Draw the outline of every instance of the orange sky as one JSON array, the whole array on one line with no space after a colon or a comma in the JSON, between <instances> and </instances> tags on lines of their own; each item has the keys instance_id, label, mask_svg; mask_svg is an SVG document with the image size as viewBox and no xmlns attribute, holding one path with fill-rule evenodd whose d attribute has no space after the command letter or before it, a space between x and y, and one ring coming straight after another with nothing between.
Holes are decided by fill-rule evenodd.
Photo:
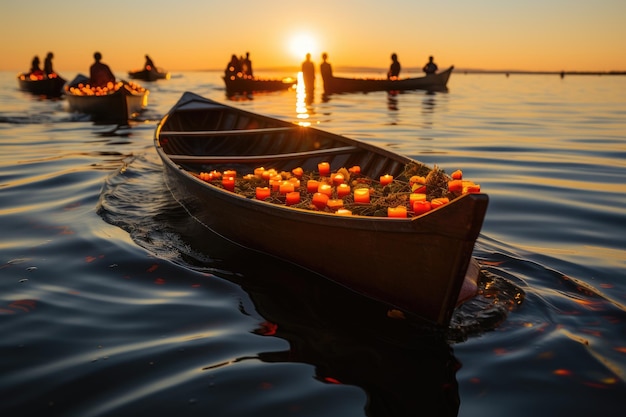
<instances>
[{"instance_id":1,"label":"orange sky","mask_svg":"<svg viewBox=\"0 0 626 417\"><path fill-rule=\"evenodd\" d=\"M319 63L321 52L327 51L335 68L350 66L388 68L390 54L396 51L404 68L421 67L429 55L434 55L440 67L454 65L459 69L562 71L626 71L626 0L526 0L522 2L495 0L447 0L435 1L401 0L317 0L305 3L270 0L257 1L215 2L196 0L143 0L98 2L71 0L3 1L0 5L0 70L27 71L33 55L39 55L42 61L48 51L54 52L56 71L87 71L97 49L116 74L141 66L146 52L152 57L156 65L171 70L223 69L232 53L243 54L250 50L255 69L298 66L308 50L312 53L314 62Z\"/></svg>"}]
</instances>

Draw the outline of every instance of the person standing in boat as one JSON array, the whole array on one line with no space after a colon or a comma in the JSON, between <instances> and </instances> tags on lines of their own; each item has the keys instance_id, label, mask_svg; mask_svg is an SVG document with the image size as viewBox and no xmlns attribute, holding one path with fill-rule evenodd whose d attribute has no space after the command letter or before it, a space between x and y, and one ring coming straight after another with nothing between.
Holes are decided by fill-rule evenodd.
<instances>
[{"instance_id":1,"label":"person standing in boat","mask_svg":"<svg viewBox=\"0 0 626 417\"><path fill-rule=\"evenodd\" d=\"M250 58L250 53L246 52L245 58L243 58L242 63L242 73L245 79L246 78L253 78L253 73L252 64Z\"/></svg>"},{"instance_id":2,"label":"person standing in boat","mask_svg":"<svg viewBox=\"0 0 626 417\"><path fill-rule=\"evenodd\" d=\"M225 75L227 79L229 79L233 80L236 78L241 76L241 64L239 59L234 53L233 55L232 53L230 62L228 63L225 71Z\"/></svg>"},{"instance_id":3,"label":"person standing in boat","mask_svg":"<svg viewBox=\"0 0 626 417\"><path fill-rule=\"evenodd\" d=\"M321 75L324 85L325 90L327 90L327 84L333 77L332 69L331 64L327 61L328 57L327 53L323 53L322 56L322 61L323 61L320 65L320 71Z\"/></svg>"},{"instance_id":4,"label":"person standing in boat","mask_svg":"<svg viewBox=\"0 0 626 417\"><path fill-rule=\"evenodd\" d=\"M429 60L423 68L423 70L427 75L436 73L438 69L438 66L434 63L434 59L433 56L429 56Z\"/></svg>"},{"instance_id":5,"label":"person standing in boat","mask_svg":"<svg viewBox=\"0 0 626 417\"><path fill-rule=\"evenodd\" d=\"M145 70L152 71L150 70L156 69L152 60L149 56L149 55L146 54L145 57L145 62L144 66Z\"/></svg>"},{"instance_id":6,"label":"person standing in boat","mask_svg":"<svg viewBox=\"0 0 626 417\"><path fill-rule=\"evenodd\" d=\"M395 80L399 78L399 75L401 70L401 66L398 60L397 54L393 53L391 56L392 62L389 69L387 76L387 78L391 80Z\"/></svg>"},{"instance_id":7,"label":"person standing in boat","mask_svg":"<svg viewBox=\"0 0 626 417\"><path fill-rule=\"evenodd\" d=\"M43 70L46 76L49 76L54 73L52 62L52 60L54 56L52 52L48 52L44 61L44 68Z\"/></svg>"},{"instance_id":8,"label":"person standing in boat","mask_svg":"<svg viewBox=\"0 0 626 417\"><path fill-rule=\"evenodd\" d=\"M29 73L33 75L42 75L42 71L40 67L40 60L38 56L34 56L32 61L31 62L31 67Z\"/></svg>"},{"instance_id":9,"label":"person standing in boat","mask_svg":"<svg viewBox=\"0 0 626 417\"><path fill-rule=\"evenodd\" d=\"M115 84L115 77L108 65L101 62L102 56L100 52L95 52L94 55L95 62L91 65L90 70L90 82L91 86L98 87L107 87L109 83Z\"/></svg>"},{"instance_id":10,"label":"person standing in boat","mask_svg":"<svg viewBox=\"0 0 626 417\"><path fill-rule=\"evenodd\" d=\"M305 88L306 89L307 99L311 100L313 95L315 79L315 69L314 64L311 60L311 54L307 52L305 61L303 62L301 66Z\"/></svg>"}]
</instances>

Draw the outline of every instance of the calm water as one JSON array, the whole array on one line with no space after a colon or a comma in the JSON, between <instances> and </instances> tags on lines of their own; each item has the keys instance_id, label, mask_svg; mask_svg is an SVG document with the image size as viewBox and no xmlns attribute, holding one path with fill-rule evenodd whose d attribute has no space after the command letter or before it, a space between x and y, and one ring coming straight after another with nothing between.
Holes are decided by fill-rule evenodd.
<instances>
[{"instance_id":1,"label":"calm water","mask_svg":"<svg viewBox=\"0 0 626 417\"><path fill-rule=\"evenodd\" d=\"M151 90L148 110L128 127L104 126L65 112L63 100L42 100L18 91L14 73L0 74L0 416L412 416L563 416L622 415L626 387L626 77L452 74L448 93L429 94L419 91L392 96L384 93L334 95L325 101L319 93L308 107L299 104L294 91L228 100L217 72L176 73L171 80L144 84ZM459 309L448 332L434 332L372 315L362 299L318 280L299 269L230 245L216 236L201 236L215 248L209 253L197 253L186 217L164 188L160 162L151 144L155 125L186 90L240 107L292 121L305 119L318 127L390 148L450 172L460 169L490 195L490 208L474 253L486 272L479 296Z\"/></svg>"}]
</instances>

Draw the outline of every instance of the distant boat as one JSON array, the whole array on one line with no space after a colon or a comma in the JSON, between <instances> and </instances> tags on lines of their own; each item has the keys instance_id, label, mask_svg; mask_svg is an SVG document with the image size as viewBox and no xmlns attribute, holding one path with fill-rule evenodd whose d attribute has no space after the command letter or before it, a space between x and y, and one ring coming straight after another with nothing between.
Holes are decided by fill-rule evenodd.
<instances>
[{"instance_id":1,"label":"distant boat","mask_svg":"<svg viewBox=\"0 0 626 417\"><path fill-rule=\"evenodd\" d=\"M134 117L144 109L147 105L148 90L132 82L118 81L113 91L99 90L92 88L87 88L89 82L89 78L83 75L78 75L74 80L65 85L64 89L68 104L68 111L89 114L93 121L102 122L108 122L125 123Z\"/></svg>"},{"instance_id":2,"label":"distant boat","mask_svg":"<svg viewBox=\"0 0 626 417\"><path fill-rule=\"evenodd\" d=\"M141 80L150 82L158 80L165 79L166 80L170 78L170 73L160 68L155 68L147 69L146 68L139 70L129 71L128 74L131 79Z\"/></svg>"},{"instance_id":3,"label":"distant boat","mask_svg":"<svg viewBox=\"0 0 626 417\"><path fill-rule=\"evenodd\" d=\"M324 91L327 94L347 92L393 91L414 90L418 89L442 91L446 89L448 80L455 66L449 68L436 74L429 74L422 77L408 78L393 80L378 78L354 78L334 77L323 79Z\"/></svg>"},{"instance_id":4,"label":"distant boat","mask_svg":"<svg viewBox=\"0 0 626 417\"><path fill-rule=\"evenodd\" d=\"M293 87L297 82L296 80L290 77L279 79L266 79L254 77L250 78L236 77L229 77L223 76L227 92L230 93L250 93L266 91L278 91L287 90Z\"/></svg>"},{"instance_id":5,"label":"distant boat","mask_svg":"<svg viewBox=\"0 0 626 417\"><path fill-rule=\"evenodd\" d=\"M358 166L367 176L356 175L355 180L369 200L370 187L374 186L372 179L388 174L393 175L398 184L409 184L408 172L417 172L443 181L425 182L432 195L449 194L447 180L413 159L357 140L230 107L186 92L156 127L155 147L164 164L166 185L174 197L197 222L195 233L208 229L240 245L299 265L361 294L412 315L446 327L456 306L475 293L475 283L481 269L471 255L488 206L488 195L478 193L460 194L445 204L423 214L415 213L405 218L389 218L386 210L370 214L342 215L317 204L318 210L312 209L309 203L299 207L287 205L275 193L273 202L243 195L234 191L255 188L241 182L236 190L234 175L252 184L266 184L266 179L243 179L258 170L273 169L279 173L301 168L304 172L317 172L320 162L336 169ZM230 192L222 182L207 178L209 172L220 173L225 170L234 170ZM343 198L354 200L353 210L368 210L377 205L358 201L351 195ZM294 193L308 197L310 193L302 190ZM330 172L318 175L330 177Z\"/></svg>"},{"instance_id":6,"label":"distant boat","mask_svg":"<svg viewBox=\"0 0 626 417\"><path fill-rule=\"evenodd\" d=\"M49 76L20 73L17 77L19 88L24 91L37 95L52 97L60 97L63 93L63 87L67 81L55 73L47 75Z\"/></svg>"}]
</instances>

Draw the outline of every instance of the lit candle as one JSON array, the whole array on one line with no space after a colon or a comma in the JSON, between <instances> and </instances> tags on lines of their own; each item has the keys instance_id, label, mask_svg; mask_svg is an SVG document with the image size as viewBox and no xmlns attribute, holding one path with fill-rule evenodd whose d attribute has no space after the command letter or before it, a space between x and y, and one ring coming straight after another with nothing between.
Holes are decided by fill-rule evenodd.
<instances>
[{"instance_id":1,"label":"lit candle","mask_svg":"<svg viewBox=\"0 0 626 417\"><path fill-rule=\"evenodd\" d=\"M431 210L431 205L429 201L415 201L413 204L413 211L415 215L420 215L427 212Z\"/></svg>"},{"instance_id":2,"label":"lit candle","mask_svg":"<svg viewBox=\"0 0 626 417\"><path fill-rule=\"evenodd\" d=\"M271 169L263 171L262 176L262 178L266 180L270 180L273 176L275 176L277 173L275 169Z\"/></svg>"},{"instance_id":3,"label":"lit candle","mask_svg":"<svg viewBox=\"0 0 626 417\"><path fill-rule=\"evenodd\" d=\"M402 206L398 206L396 207L388 207L388 217L393 218L406 218L407 216L407 211L406 207Z\"/></svg>"},{"instance_id":4,"label":"lit candle","mask_svg":"<svg viewBox=\"0 0 626 417\"><path fill-rule=\"evenodd\" d=\"M322 162L318 164L318 169L320 177L321 176L325 176L329 175L330 171L330 164L327 162Z\"/></svg>"},{"instance_id":5,"label":"lit candle","mask_svg":"<svg viewBox=\"0 0 626 417\"><path fill-rule=\"evenodd\" d=\"M292 172L295 176L299 178L302 177L303 173L303 169L301 167L297 167L292 170Z\"/></svg>"},{"instance_id":6,"label":"lit candle","mask_svg":"<svg viewBox=\"0 0 626 417\"><path fill-rule=\"evenodd\" d=\"M341 215L348 216L352 215L352 212L350 210L343 208L341 208L336 211L336 212L337 215Z\"/></svg>"},{"instance_id":7,"label":"lit candle","mask_svg":"<svg viewBox=\"0 0 626 417\"><path fill-rule=\"evenodd\" d=\"M219 172L215 170L208 174L209 176L209 180L212 180L221 178L222 174Z\"/></svg>"},{"instance_id":8,"label":"lit candle","mask_svg":"<svg viewBox=\"0 0 626 417\"><path fill-rule=\"evenodd\" d=\"M300 181L299 179L295 177L290 177L288 181L294 185L294 190L300 187Z\"/></svg>"},{"instance_id":9,"label":"lit candle","mask_svg":"<svg viewBox=\"0 0 626 417\"><path fill-rule=\"evenodd\" d=\"M273 175L275 176L270 177L269 181L269 185L271 186L273 191L279 191L280 186L282 182L282 176L278 175Z\"/></svg>"},{"instance_id":10,"label":"lit candle","mask_svg":"<svg viewBox=\"0 0 626 417\"><path fill-rule=\"evenodd\" d=\"M300 193L296 191L292 192L290 192L286 194L286 203L287 205L291 205L296 204L300 202Z\"/></svg>"},{"instance_id":11,"label":"lit candle","mask_svg":"<svg viewBox=\"0 0 626 417\"><path fill-rule=\"evenodd\" d=\"M320 210L321 210L326 207L326 205L329 199L329 196L325 194L321 193L318 192L313 195L312 202L315 207Z\"/></svg>"},{"instance_id":12,"label":"lit candle","mask_svg":"<svg viewBox=\"0 0 626 417\"><path fill-rule=\"evenodd\" d=\"M442 206L448 203L449 201L450 200L446 197L441 197L443 198L436 198L431 200L431 207L434 209L438 207Z\"/></svg>"},{"instance_id":13,"label":"lit candle","mask_svg":"<svg viewBox=\"0 0 626 417\"><path fill-rule=\"evenodd\" d=\"M264 200L270 196L270 189L267 187L256 187L256 198L259 200Z\"/></svg>"},{"instance_id":14,"label":"lit candle","mask_svg":"<svg viewBox=\"0 0 626 417\"><path fill-rule=\"evenodd\" d=\"M385 186L389 184L393 181L393 176L392 176L388 174L385 175L380 177L380 182L381 186Z\"/></svg>"},{"instance_id":15,"label":"lit candle","mask_svg":"<svg viewBox=\"0 0 626 417\"><path fill-rule=\"evenodd\" d=\"M343 183L344 181L344 177L342 174L338 173L337 173L332 176L333 184L338 185Z\"/></svg>"},{"instance_id":16,"label":"lit candle","mask_svg":"<svg viewBox=\"0 0 626 417\"><path fill-rule=\"evenodd\" d=\"M222 184L225 189L229 191L234 191L235 185L235 178L231 176L224 176L222 179Z\"/></svg>"},{"instance_id":17,"label":"lit candle","mask_svg":"<svg viewBox=\"0 0 626 417\"><path fill-rule=\"evenodd\" d=\"M224 176L231 177L236 177L237 174L235 170L225 170L223 173Z\"/></svg>"},{"instance_id":18,"label":"lit candle","mask_svg":"<svg viewBox=\"0 0 626 417\"><path fill-rule=\"evenodd\" d=\"M328 184L322 183L320 183L317 191L320 193L327 194L325 195L331 196L332 194L332 186Z\"/></svg>"},{"instance_id":19,"label":"lit candle","mask_svg":"<svg viewBox=\"0 0 626 417\"><path fill-rule=\"evenodd\" d=\"M264 177L263 176L264 171L265 173L265 168L263 167L259 167L254 169L254 175L260 178Z\"/></svg>"},{"instance_id":20,"label":"lit candle","mask_svg":"<svg viewBox=\"0 0 626 417\"><path fill-rule=\"evenodd\" d=\"M413 207L414 203L417 201L426 201L426 194L418 193L411 193L410 196L410 206Z\"/></svg>"},{"instance_id":21,"label":"lit candle","mask_svg":"<svg viewBox=\"0 0 626 417\"><path fill-rule=\"evenodd\" d=\"M411 187L411 191L415 193L425 193L426 191L426 181L425 177L421 176L412 176L409 181L410 187Z\"/></svg>"},{"instance_id":22,"label":"lit candle","mask_svg":"<svg viewBox=\"0 0 626 417\"><path fill-rule=\"evenodd\" d=\"M350 168L349 169L348 171L352 174L360 174L361 171L360 166L354 166Z\"/></svg>"},{"instance_id":23,"label":"lit candle","mask_svg":"<svg viewBox=\"0 0 626 417\"><path fill-rule=\"evenodd\" d=\"M342 183L344 184L340 184L336 187L337 195L337 196L341 198L345 196L350 194L351 190L350 186L348 184Z\"/></svg>"},{"instance_id":24,"label":"lit candle","mask_svg":"<svg viewBox=\"0 0 626 417\"><path fill-rule=\"evenodd\" d=\"M279 186L279 192L282 194L286 194L292 192L294 192L294 186L291 182L287 181L283 181Z\"/></svg>"},{"instance_id":25,"label":"lit candle","mask_svg":"<svg viewBox=\"0 0 626 417\"><path fill-rule=\"evenodd\" d=\"M354 202L357 203L369 203L370 201L370 197L369 188L359 188L354 190Z\"/></svg>"},{"instance_id":26,"label":"lit candle","mask_svg":"<svg viewBox=\"0 0 626 417\"><path fill-rule=\"evenodd\" d=\"M308 180L307 183L307 192L312 193L313 193L317 192L319 185L319 181L315 180Z\"/></svg>"},{"instance_id":27,"label":"lit candle","mask_svg":"<svg viewBox=\"0 0 626 417\"><path fill-rule=\"evenodd\" d=\"M327 202L327 206L332 210L334 211L338 209L343 207L343 200L341 199L329 199Z\"/></svg>"}]
</instances>

